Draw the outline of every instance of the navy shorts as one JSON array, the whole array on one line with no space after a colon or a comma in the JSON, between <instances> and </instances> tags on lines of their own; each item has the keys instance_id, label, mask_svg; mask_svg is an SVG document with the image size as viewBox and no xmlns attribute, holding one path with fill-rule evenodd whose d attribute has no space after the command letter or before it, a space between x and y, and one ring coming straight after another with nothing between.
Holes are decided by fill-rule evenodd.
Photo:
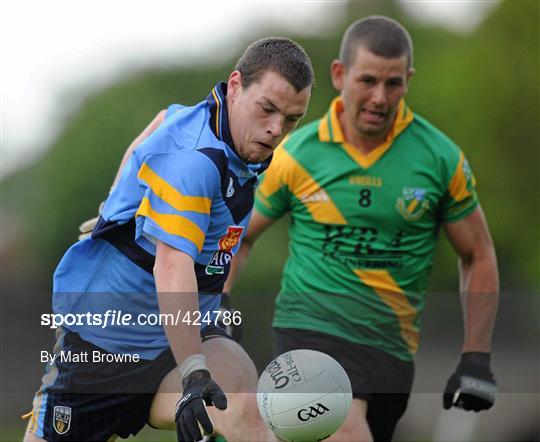
<instances>
[{"instance_id":1,"label":"navy shorts","mask_svg":"<svg viewBox=\"0 0 540 442\"><path fill-rule=\"evenodd\" d=\"M285 328L274 328L273 334L274 348L274 356L296 349L309 349L324 352L338 361L346 371L350 379L354 398L361 399L368 401L367 421L375 441L390 441L398 421L406 410L414 375L414 363L401 360L385 352L373 347L353 343L344 339L323 333L309 330Z\"/></svg>"},{"instance_id":2,"label":"navy shorts","mask_svg":"<svg viewBox=\"0 0 540 442\"><path fill-rule=\"evenodd\" d=\"M107 361L113 358L112 354L80 338L78 334L58 328L54 353L58 355L53 365L47 364L47 369L42 381L42 385L34 397L33 408L27 431L48 441L105 441L115 434L124 439L139 432L147 422L153 398L165 376L176 367L176 362L169 347L154 360L143 360L123 362ZM221 328L214 326L208 326L201 333L201 342L218 337L232 338ZM60 355L63 350L64 355L71 354L71 361L61 359ZM93 360L94 351L102 357L103 361ZM87 357L72 355L88 355Z\"/></svg>"}]
</instances>

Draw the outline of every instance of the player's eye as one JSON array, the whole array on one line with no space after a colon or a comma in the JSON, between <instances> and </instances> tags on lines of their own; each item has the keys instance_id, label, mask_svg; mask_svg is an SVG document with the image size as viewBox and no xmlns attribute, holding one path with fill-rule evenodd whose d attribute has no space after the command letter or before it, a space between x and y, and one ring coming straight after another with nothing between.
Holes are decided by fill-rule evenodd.
<instances>
[{"instance_id":1,"label":"player's eye","mask_svg":"<svg viewBox=\"0 0 540 442\"><path fill-rule=\"evenodd\" d=\"M294 117L288 116L290 117L286 117L287 122L292 123L290 124L294 124L298 123L299 119L299 117Z\"/></svg>"},{"instance_id":2,"label":"player's eye","mask_svg":"<svg viewBox=\"0 0 540 442\"><path fill-rule=\"evenodd\" d=\"M388 86L393 87L399 87L403 84L401 80L392 80L388 82Z\"/></svg>"},{"instance_id":3,"label":"player's eye","mask_svg":"<svg viewBox=\"0 0 540 442\"><path fill-rule=\"evenodd\" d=\"M264 113L269 114L273 113L274 110L271 108L263 106L261 106L261 110L262 109Z\"/></svg>"}]
</instances>

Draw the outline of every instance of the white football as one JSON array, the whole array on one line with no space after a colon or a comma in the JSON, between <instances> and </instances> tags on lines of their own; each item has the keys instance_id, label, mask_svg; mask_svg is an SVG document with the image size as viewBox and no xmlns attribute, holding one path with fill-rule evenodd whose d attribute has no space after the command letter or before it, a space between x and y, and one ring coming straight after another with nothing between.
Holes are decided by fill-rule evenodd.
<instances>
[{"instance_id":1,"label":"white football","mask_svg":"<svg viewBox=\"0 0 540 442\"><path fill-rule=\"evenodd\" d=\"M284 353L271 361L262 374L258 382L257 397L259 412L266 424L279 438L289 442L312 442L324 440L336 432L346 419L352 402L352 390L349 378L340 364L330 356L321 352L301 349Z\"/></svg>"}]
</instances>

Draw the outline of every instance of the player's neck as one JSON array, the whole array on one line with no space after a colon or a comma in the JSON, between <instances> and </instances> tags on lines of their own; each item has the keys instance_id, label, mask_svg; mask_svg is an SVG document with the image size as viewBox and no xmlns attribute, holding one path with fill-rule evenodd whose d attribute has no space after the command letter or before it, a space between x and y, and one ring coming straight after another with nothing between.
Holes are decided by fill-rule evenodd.
<instances>
[{"instance_id":1,"label":"player's neck","mask_svg":"<svg viewBox=\"0 0 540 442\"><path fill-rule=\"evenodd\" d=\"M366 137L359 133L346 119L345 112L341 112L338 116L343 133L345 141L360 151L363 155L367 155L380 145L386 141L387 133L385 133L376 137Z\"/></svg>"}]
</instances>

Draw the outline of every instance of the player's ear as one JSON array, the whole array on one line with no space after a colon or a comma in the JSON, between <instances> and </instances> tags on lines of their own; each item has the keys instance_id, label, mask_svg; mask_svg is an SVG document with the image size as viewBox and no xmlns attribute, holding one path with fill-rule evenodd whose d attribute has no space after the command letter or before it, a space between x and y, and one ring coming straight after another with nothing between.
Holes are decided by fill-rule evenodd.
<instances>
[{"instance_id":1,"label":"player's ear","mask_svg":"<svg viewBox=\"0 0 540 442\"><path fill-rule=\"evenodd\" d=\"M411 67L410 67L407 72L407 92L410 85L411 80L413 76L415 73L415 69Z\"/></svg>"},{"instance_id":2,"label":"player's ear","mask_svg":"<svg viewBox=\"0 0 540 442\"><path fill-rule=\"evenodd\" d=\"M331 73L332 83L335 89L339 91L343 89L343 80L345 73L345 66L340 60L336 59L331 62Z\"/></svg>"},{"instance_id":3,"label":"player's ear","mask_svg":"<svg viewBox=\"0 0 540 442\"><path fill-rule=\"evenodd\" d=\"M238 94L242 87L242 75L240 71L236 70L230 74L228 81L227 88L227 97L233 101L235 100Z\"/></svg>"}]
</instances>

